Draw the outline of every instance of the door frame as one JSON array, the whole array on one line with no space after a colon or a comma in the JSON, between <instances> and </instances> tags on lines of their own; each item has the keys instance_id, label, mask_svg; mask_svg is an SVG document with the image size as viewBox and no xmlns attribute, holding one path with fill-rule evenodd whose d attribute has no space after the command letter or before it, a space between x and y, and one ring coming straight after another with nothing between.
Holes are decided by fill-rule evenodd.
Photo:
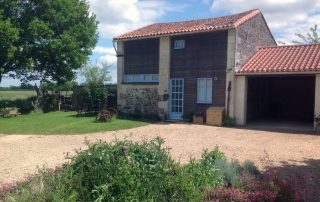
<instances>
[{"instance_id":1,"label":"door frame","mask_svg":"<svg viewBox=\"0 0 320 202\"><path fill-rule=\"evenodd\" d=\"M184 108L184 78L170 78L169 83L170 81L169 90L169 118L173 120L182 120L183 116ZM173 112L172 111L172 81L175 80L182 81L182 93L181 91L182 95L182 109L181 113Z\"/></svg>"}]
</instances>

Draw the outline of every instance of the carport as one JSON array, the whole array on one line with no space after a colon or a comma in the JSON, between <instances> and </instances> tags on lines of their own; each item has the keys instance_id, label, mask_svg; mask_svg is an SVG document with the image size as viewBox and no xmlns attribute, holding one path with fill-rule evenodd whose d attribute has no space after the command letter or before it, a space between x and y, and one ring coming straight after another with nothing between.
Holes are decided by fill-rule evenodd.
<instances>
[{"instance_id":1,"label":"carport","mask_svg":"<svg viewBox=\"0 0 320 202\"><path fill-rule=\"evenodd\" d=\"M248 62L237 71L236 83L238 91L236 91L236 101L241 105L235 108L239 111L235 113L241 125L256 123L270 124L270 126L285 123L289 126L299 125L304 126L315 127L314 117L320 114L320 44L306 45L282 46L261 48Z\"/></svg>"},{"instance_id":2,"label":"carport","mask_svg":"<svg viewBox=\"0 0 320 202\"><path fill-rule=\"evenodd\" d=\"M247 104L247 123L250 124L267 123L274 124L278 123L290 125L296 125L313 128L314 116L315 88L315 75L309 75L307 76L280 76L248 77Z\"/></svg>"}]
</instances>

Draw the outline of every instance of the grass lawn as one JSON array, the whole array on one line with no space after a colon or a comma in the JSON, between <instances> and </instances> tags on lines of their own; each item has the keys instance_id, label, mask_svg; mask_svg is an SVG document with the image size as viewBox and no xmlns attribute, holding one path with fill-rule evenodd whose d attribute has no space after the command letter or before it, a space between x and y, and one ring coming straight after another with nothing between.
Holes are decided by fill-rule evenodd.
<instances>
[{"instance_id":1,"label":"grass lawn","mask_svg":"<svg viewBox=\"0 0 320 202\"><path fill-rule=\"evenodd\" d=\"M22 115L17 117L5 118L0 117L0 134L77 134L97 132L104 131L114 131L116 130L133 128L143 126L150 123L144 121L128 120L112 118L114 119L111 122L101 123L94 123L95 117L77 117L75 112L52 112L47 114L39 113L34 113L27 115Z\"/></svg>"},{"instance_id":2,"label":"grass lawn","mask_svg":"<svg viewBox=\"0 0 320 202\"><path fill-rule=\"evenodd\" d=\"M0 98L5 99L15 100L16 99L22 99L30 97L36 95L36 91L34 90L0 90Z\"/></svg>"}]
</instances>

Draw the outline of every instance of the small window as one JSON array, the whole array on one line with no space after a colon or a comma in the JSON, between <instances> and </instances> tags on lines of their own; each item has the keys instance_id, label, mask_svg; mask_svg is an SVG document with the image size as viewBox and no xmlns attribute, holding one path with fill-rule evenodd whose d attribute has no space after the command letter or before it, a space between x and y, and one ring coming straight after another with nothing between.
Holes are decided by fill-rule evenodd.
<instances>
[{"instance_id":1,"label":"small window","mask_svg":"<svg viewBox=\"0 0 320 202\"><path fill-rule=\"evenodd\" d=\"M197 81L197 103L212 104L212 78L198 78Z\"/></svg>"},{"instance_id":2,"label":"small window","mask_svg":"<svg viewBox=\"0 0 320 202\"><path fill-rule=\"evenodd\" d=\"M124 83L145 83L149 82L151 83L156 82L154 83L159 82L159 75L157 74L126 74L128 75L124 75Z\"/></svg>"},{"instance_id":3,"label":"small window","mask_svg":"<svg viewBox=\"0 0 320 202\"><path fill-rule=\"evenodd\" d=\"M174 49L184 49L185 47L185 40L175 40L174 43Z\"/></svg>"}]
</instances>

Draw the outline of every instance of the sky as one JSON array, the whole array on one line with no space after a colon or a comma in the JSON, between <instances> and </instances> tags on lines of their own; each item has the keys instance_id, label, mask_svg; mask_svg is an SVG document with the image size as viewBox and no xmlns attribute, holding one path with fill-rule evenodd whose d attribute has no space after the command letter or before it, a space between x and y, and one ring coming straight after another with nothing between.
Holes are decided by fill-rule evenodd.
<instances>
[{"instance_id":1,"label":"sky","mask_svg":"<svg viewBox=\"0 0 320 202\"><path fill-rule=\"evenodd\" d=\"M296 38L294 33L306 33L311 27L320 22L320 0L88 0L92 12L96 14L99 25L98 29L99 33L99 40L90 58L90 63L107 63L112 65L110 72L114 83L116 80L116 58L112 42L112 38L116 36L152 23L177 21L201 18L209 18L227 15L258 8L262 11L271 30L277 41L289 43ZM19 85L19 80L4 78L0 86ZM77 80L81 83L81 78Z\"/></svg>"}]
</instances>

